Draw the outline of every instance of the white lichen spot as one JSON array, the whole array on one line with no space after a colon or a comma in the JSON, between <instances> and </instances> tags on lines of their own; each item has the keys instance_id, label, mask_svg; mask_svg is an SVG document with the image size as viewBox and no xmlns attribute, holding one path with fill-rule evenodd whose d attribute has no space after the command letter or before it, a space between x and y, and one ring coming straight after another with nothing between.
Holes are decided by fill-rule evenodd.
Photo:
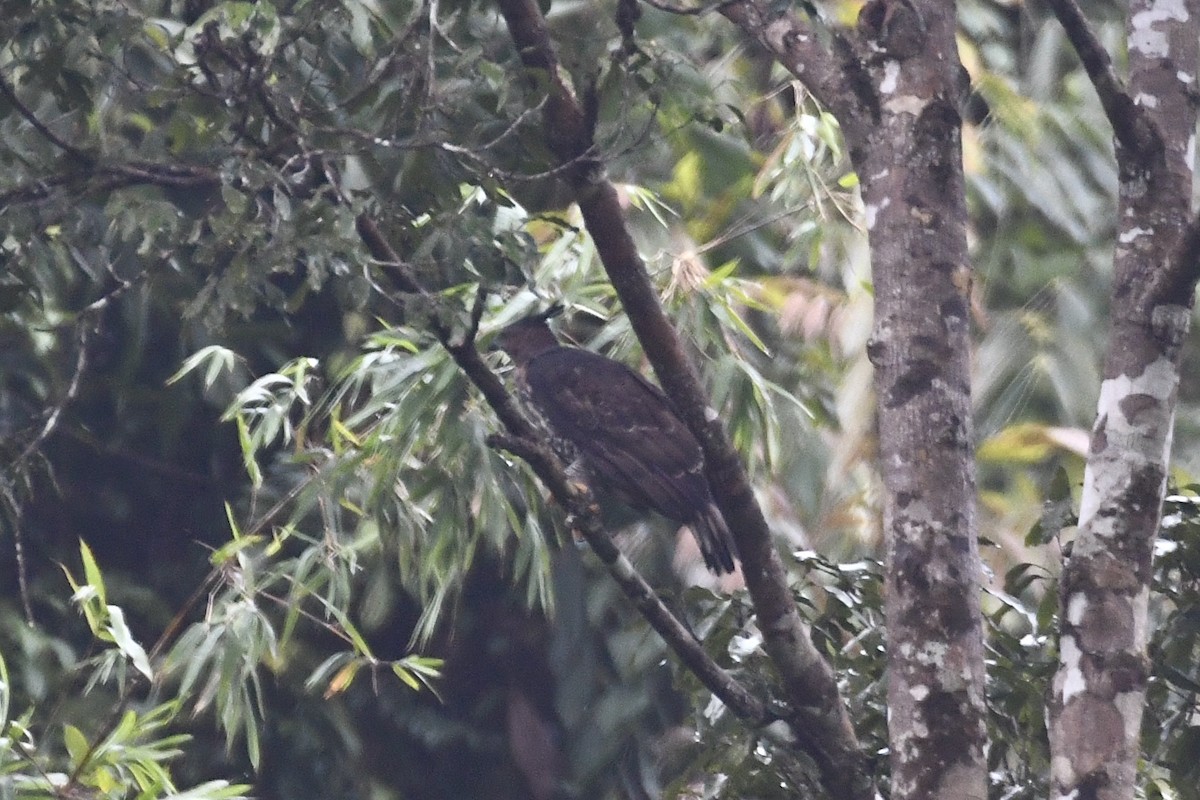
<instances>
[{"instance_id":1,"label":"white lichen spot","mask_svg":"<svg viewBox=\"0 0 1200 800\"><path fill-rule=\"evenodd\" d=\"M880 84L880 92L885 95L890 94L895 91L898 84L898 78L900 70L900 64L896 61L890 61L885 65L883 78Z\"/></svg>"},{"instance_id":2,"label":"white lichen spot","mask_svg":"<svg viewBox=\"0 0 1200 800\"><path fill-rule=\"evenodd\" d=\"M1062 701L1065 706L1076 694L1083 693L1086 689L1086 682L1080 664L1082 653L1076 644L1074 636L1065 636L1061 638L1060 651L1060 657L1062 680Z\"/></svg>"},{"instance_id":3,"label":"white lichen spot","mask_svg":"<svg viewBox=\"0 0 1200 800\"><path fill-rule=\"evenodd\" d=\"M875 224L878 212L886 209L891 203L890 198L886 197L877 205L873 204L868 204L865 208L865 218L868 231L872 230Z\"/></svg>"},{"instance_id":4,"label":"white lichen spot","mask_svg":"<svg viewBox=\"0 0 1200 800\"><path fill-rule=\"evenodd\" d=\"M1151 58L1166 58L1169 54L1169 44L1166 34L1149 27L1136 29L1129 35L1129 49ZM1143 14L1134 16L1142 16L1148 12L1143 12Z\"/></svg>"},{"instance_id":5,"label":"white lichen spot","mask_svg":"<svg viewBox=\"0 0 1200 800\"><path fill-rule=\"evenodd\" d=\"M1119 242L1123 244L1128 244L1140 237L1153 234L1153 230L1139 227L1136 227L1122 232L1119 236Z\"/></svg>"},{"instance_id":6,"label":"white lichen spot","mask_svg":"<svg viewBox=\"0 0 1200 800\"><path fill-rule=\"evenodd\" d=\"M1145 648L1148 632L1148 615L1149 587L1143 587L1132 599L1132 616L1134 621L1133 632L1133 650L1140 652Z\"/></svg>"},{"instance_id":7,"label":"white lichen spot","mask_svg":"<svg viewBox=\"0 0 1200 800\"><path fill-rule=\"evenodd\" d=\"M1067 606L1067 618L1069 623L1074 626L1078 626L1081 624L1088 605L1086 596L1082 593L1076 593L1070 596Z\"/></svg>"},{"instance_id":8,"label":"white lichen spot","mask_svg":"<svg viewBox=\"0 0 1200 800\"><path fill-rule=\"evenodd\" d=\"M1114 698L1114 704L1122 718L1126 741L1138 741L1144 702L1143 691L1118 693Z\"/></svg>"},{"instance_id":9,"label":"white lichen spot","mask_svg":"<svg viewBox=\"0 0 1200 800\"><path fill-rule=\"evenodd\" d=\"M926 685L920 684L909 687L909 693L915 701L920 702L926 698L930 693L929 689Z\"/></svg>"},{"instance_id":10,"label":"white lichen spot","mask_svg":"<svg viewBox=\"0 0 1200 800\"><path fill-rule=\"evenodd\" d=\"M1111 524L1103 525L1094 518L1103 501L1116 496L1127 486L1134 472L1149 463L1165 464L1165 454L1170 445L1171 409L1167 402L1178 382L1178 373L1170 358L1159 358L1150 364L1137 376L1121 375L1107 379L1102 383L1096 419L1102 420L1106 446L1089 463L1080 500L1079 523L1080 528L1090 527L1092 534L1106 536L1111 534ZM1135 404L1136 414L1134 418L1127 417L1122 403L1134 395L1141 395L1159 402L1148 406L1144 403ZM1076 544L1085 555L1100 543L1089 541L1089 537L1080 537Z\"/></svg>"},{"instance_id":11,"label":"white lichen spot","mask_svg":"<svg viewBox=\"0 0 1200 800\"><path fill-rule=\"evenodd\" d=\"M705 419L709 422L713 422L719 419L719 414L716 409L708 405L705 409Z\"/></svg>"},{"instance_id":12,"label":"white lichen spot","mask_svg":"<svg viewBox=\"0 0 1200 800\"><path fill-rule=\"evenodd\" d=\"M907 113L917 117L925 107L926 101L922 98L912 95L902 95L891 99L884 103L884 108L889 112L895 114Z\"/></svg>"},{"instance_id":13,"label":"white lichen spot","mask_svg":"<svg viewBox=\"0 0 1200 800\"><path fill-rule=\"evenodd\" d=\"M1176 75L1177 80L1188 85L1192 84L1195 80L1195 76L1183 71L1178 71Z\"/></svg>"},{"instance_id":14,"label":"white lichen spot","mask_svg":"<svg viewBox=\"0 0 1200 800\"><path fill-rule=\"evenodd\" d=\"M1130 20L1129 49L1153 58L1165 58L1170 56L1169 41L1166 32L1155 29L1155 23L1171 20L1183 22L1190 18L1184 0L1160 0L1149 8L1133 15Z\"/></svg>"},{"instance_id":15,"label":"white lichen spot","mask_svg":"<svg viewBox=\"0 0 1200 800\"><path fill-rule=\"evenodd\" d=\"M1153 109L1158 107L1159 102L1156 96L1143 92L1136 95L1134 99L1135 104L1148 108Z\"/></svg>"},{"instance_id":16,"label":"white lichen spot","mask_svg":"<svg viewBox=\"0 0 1200 800\"><path fill-rule=\"evenodd\" d=\"M915 654L913 660L920 664L940 667L944 665L949 648L947 644L939 642L925 642Z\"/></svg>"}]
</instances>

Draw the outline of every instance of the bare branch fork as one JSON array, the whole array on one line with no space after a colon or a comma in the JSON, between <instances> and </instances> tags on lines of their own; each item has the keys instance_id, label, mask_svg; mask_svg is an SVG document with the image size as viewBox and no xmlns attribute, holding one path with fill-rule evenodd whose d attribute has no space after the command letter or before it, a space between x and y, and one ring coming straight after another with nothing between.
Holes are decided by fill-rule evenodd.
<instances>
[{"instance_id":1,"label":"bare branch fork","mask_svg":"<svg viewBox=\"0 0 1200 800\"><path fill-rule=\"evenodd\" d=\"M1130 153L1149 155L1151 151L1162 146L1158 131L1141 106L1137 105L1116 73L1111 59L1075 0L1046 0L1056 16L1081 61L1095 89L1118 142Z\"/></svg>"},{"instance_id":2,"label":"bare branch fork","mask_svg":"<svg viewBox=\"0 0 1200 800\"><path fill-rule=\"evenodd\" d=\"M863 798L871 796L861 754L831 667L812 644L789 587L786 572L739 457L720 423L710 417L709 405L697 375L663 309L627 227L615 187L605 178L598 154L565 173L604 268L659 379L702 446L715 498L736 539L747 585L755 605L766 648L778 670L792 716L790 721L804 748L819 765L825 787L834 797ZM523 64L543 77L535 85L547 88L543 127L547 143L559 163L570 163L593 151L589 115L574 93L557 60L541 11L533 0L500 0L499 6Z\"/></svg>"}]
</instances>

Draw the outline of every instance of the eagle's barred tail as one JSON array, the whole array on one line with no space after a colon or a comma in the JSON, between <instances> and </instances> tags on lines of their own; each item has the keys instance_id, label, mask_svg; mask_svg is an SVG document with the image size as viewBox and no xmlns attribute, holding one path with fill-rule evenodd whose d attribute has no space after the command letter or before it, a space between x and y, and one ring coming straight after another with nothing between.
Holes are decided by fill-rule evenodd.
<instances>
[{"instance_id":1,"label":"eagle's barred tail","mask_svg":"<svg viewBox=\"0 0 1200 800\"><path fill-rule=\"evenodd\" d=\"M707 568L717 574L731 573L735 570L734 557L734 547L731 534L718 508L711 501L697 516L692 522L690 526L697 540Z\"/></svg>"}]
</instances>

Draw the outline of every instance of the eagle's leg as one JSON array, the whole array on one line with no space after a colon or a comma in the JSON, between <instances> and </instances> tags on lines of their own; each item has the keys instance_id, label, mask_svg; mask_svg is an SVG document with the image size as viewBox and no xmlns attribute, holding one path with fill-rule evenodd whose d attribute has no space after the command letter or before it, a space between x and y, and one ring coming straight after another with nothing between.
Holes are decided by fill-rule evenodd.
<instances>
[{"instance_id":1,"label":"eagle's leg","mask_svg":"<svg viewBox=\"0 0 1200 800\"><path fill-rule=\"evenodd\" d=\"M579 458L574 458L567 465L565 470L569 485L575 491L581 494L590 491L589 473ZM582 548L587 544L577 520L574 515L568 515L567 522L577 547ZM588 513L597 517L601 515L601 508L593 497L588 509Z\"/></svg>"}]
</instances>

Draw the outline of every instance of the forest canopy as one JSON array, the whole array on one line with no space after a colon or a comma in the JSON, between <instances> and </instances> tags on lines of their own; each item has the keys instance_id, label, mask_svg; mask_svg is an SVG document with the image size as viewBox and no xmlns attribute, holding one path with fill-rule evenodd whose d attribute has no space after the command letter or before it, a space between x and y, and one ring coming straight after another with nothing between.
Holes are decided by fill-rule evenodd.
<instances>
[{"instance_id":1,"label":"forest canopy","mask_svg":"<svg viewBox=\"0 0 1200 800\"><path fill-rule=\"evenodd\" d=\"M1167 439L1147 448L1172 459L1127 493L1145 512L1127 641L1094 646L1120 652L1142 722L1122 789L1140 797L1200 799L1199 517L1193 485L1200 419L1189 329L1199 236L1182 176L1187 120L1159 119L1141 87L1134 16L1141 5L918 0L800 3L17 0L5 3L0 37L0 797L235 798L1096 797L1103 764L1051 772L1076 696L1101 703L1071 681L1111 672L1087 647L1095 607L1124 620L1114 598L1094 602L1091 533L1079 533L1079 573L1064 572L1095 481L1104 403ZM496 332L559 304L558 335L658 382L701 446L743 570L711 576L687 529L581 486L514 393L512 362L492 347ZM1137 250L1159 266L1152 333L1175 361L1162 383L1114 402L1123 289ZM947 687L904 658L917 617L946 627L962 686ZM949 553L906 549L938 487L960 491L943 541ZM1133 175L1166 192L1144 228ZM905 290L939 303L904 332ZM936 414L922 411L927 391L945 392ZM943 717L921 704L944 689Z\"/></svg>"}]
</instances>

